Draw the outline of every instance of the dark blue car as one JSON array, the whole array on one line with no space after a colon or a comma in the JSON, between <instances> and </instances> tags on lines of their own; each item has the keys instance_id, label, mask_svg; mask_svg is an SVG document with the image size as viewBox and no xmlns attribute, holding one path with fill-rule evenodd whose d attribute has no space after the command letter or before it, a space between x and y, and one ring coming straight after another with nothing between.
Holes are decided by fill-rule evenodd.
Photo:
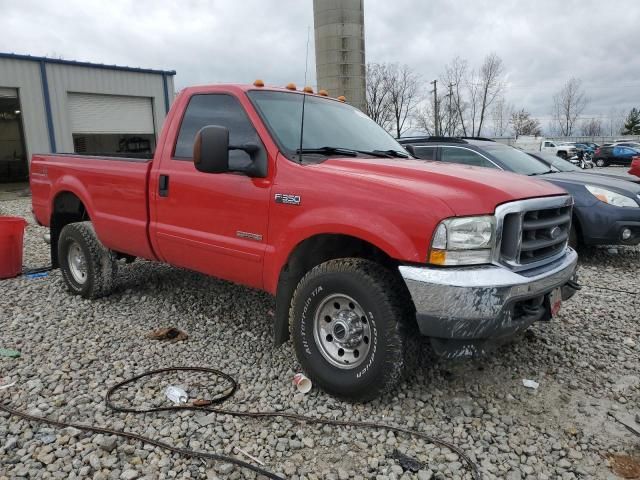
<instances>
[{"instance_id":1,"label":"dark blue car","mask_svg":"<svg viewBox=\"0 0 640 480\"><path fill-rule=\"evenodd\" d=\"M592 245L601 244L635 245L640 243L640 185L624 179L578 171L560 171L541 159L533 156L515 148L485 139L469 139L434 137L398 139L414 156L428 160L442 161L482 167L499 169L531 176L537 176L563 188L573 196L575 202L570 240L572 247L580 243Z\"/></svg>"},{"instance_id":2,"label":"dark blue car","mask_svg":"<svg viewBox=\"0 0 640 480\"><path fill-rule=\"evenodd\" d=\"M606 146L600 147L595 151L593 160L598 167L604 167L610 165L619 165L630 166L633 157L640 156L640 149L634 148L630 146L620 145L615 144Z\"/></svg>"}]
</instances>

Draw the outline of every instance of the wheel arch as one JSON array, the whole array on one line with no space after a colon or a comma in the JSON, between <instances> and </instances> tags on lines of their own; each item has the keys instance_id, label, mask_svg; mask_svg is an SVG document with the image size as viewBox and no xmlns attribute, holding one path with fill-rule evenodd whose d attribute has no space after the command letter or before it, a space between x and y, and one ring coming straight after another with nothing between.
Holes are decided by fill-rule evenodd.
<instances>
[{"instance_id":1,"label":"wheel arch","mask_svg":"<svg viewBox=\"0 0 640 480\"><path fill-rule=\"evenodd\" d=\"M286 342L289 338L289 308L295 288L304 275L313 268L327 261L342 258L363 258L379 263L401 279L398 269L399 262L373 243L354 236L343 234L316 234L301 241L292 249L286 261L280 270L276 290L276 310L274 328L274 344L278 346ZM404 286L409 302L411 297L403 281L399 284Z\"/></svg>"},{"instance_id":2,"label":"wheel arch","mask_svg":"<svg viewBox=\"0 0 640 480\"><path fill-rule=\"evenodd\" d=\"M50 222L50 233L51 239L50 243L52 264L53 268L59 267L58 250L58 241L62 230L67 224L84 221L91 220L90 215L82 199L75 193L69 190L64 190L57 193L53 200L52 212Z\"/></svg>"}]
</instances>

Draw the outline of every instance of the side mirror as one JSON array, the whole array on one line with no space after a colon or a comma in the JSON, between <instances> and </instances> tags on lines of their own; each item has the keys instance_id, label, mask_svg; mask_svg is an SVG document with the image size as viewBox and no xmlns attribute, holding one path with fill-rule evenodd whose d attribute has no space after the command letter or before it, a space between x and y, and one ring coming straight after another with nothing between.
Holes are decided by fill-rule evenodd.
<instances>
[{"instance_id":1,"label":"side mirror","mask_svg":"<svg viewBox=\"0 0 640 480\"><path fill-rule=\"evenodd\" d=\"M223 173L229 171L229 132L226 127L218 126L205 126L196 134L193 152L193 159L196 169L201 172L208 173Z\"/></svg>"},{"instance_id":2,"label":"side mirror","mask_svg":"<svg viewBox=\"0 0 640 480\"><path fill-rule=\"evenodd\" d=\"M413 157L417 157L415 151L414 146L412 145L404 145L405 150L407 150Z\"/></svg>"}]
</instances>

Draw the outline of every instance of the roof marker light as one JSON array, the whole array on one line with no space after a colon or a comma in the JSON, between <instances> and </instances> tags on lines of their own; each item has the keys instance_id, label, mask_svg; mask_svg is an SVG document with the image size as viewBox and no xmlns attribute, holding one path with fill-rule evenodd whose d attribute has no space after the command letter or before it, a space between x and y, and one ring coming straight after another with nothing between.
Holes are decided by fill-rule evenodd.
<instances>
[{"instance_id":1,"label":"roof marker light","mask_svg":"<svg viewBox=\"0 0 640 480\"><path fill-rule=\"evenodd\" d=\"M264 87L264 83L263 80L259 79L256 79L253 83L254 86L257 87Z\"/></svg>"},{"instance_id":2,"label":"roof marker light","mask_svg":"<svg viewBox=\"0 0 640 480\"><path fill-rule=\"evenodd\" d=\"M291 90L296 90L297 88L295 84L293 83L288 83L285 88Z\"/></svg>"},{"instance_id":3,"label":"roof marker light","mask_svg":"<svg viewBox=\"0 0 640 480\"><path fill-rule=\"evenodd\" d=\"M340 96L338 96L337 99L338 100L341 102L346 102L346 97L342 95Z\"/></svg>"},{"instance_id":4,"label":"roof marker light","mask_svg":"<svg viewBox=\"0 0 640 480\"><path fill-rule=\"evenodd\" d=\"M320 90L319 90L318 94L321 96L328 96L328 92L326 90L322 89Z\"/></svg>"},{"instance_id":5,"label":"roof marker light","mask_svg":"<svg viewBox=\"0 0 640 480\"><path fill-rule=\"evenodd\" d=\"M305 86L303 90L305 93L309 93L313 94L314 93L313 88L309 86Z\"/></svg>"}]
</instances>

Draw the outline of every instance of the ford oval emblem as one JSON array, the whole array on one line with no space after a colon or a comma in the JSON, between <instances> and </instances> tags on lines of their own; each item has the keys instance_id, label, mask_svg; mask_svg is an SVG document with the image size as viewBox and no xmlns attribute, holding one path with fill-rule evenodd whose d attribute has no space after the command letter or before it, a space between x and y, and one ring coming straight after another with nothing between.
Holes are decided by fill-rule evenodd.
<instances>
[{"instance_id":1,"label":"ford oval emblem","mask_svg":"<svg viewBox=\"0 0 640 480\"><path fill-rule=\"evenodd\" d=\"M551 239L556 239L561 235L562 231L560 227L556 226L555 226L549 232Z\"/></svg>"}]
</instances>

